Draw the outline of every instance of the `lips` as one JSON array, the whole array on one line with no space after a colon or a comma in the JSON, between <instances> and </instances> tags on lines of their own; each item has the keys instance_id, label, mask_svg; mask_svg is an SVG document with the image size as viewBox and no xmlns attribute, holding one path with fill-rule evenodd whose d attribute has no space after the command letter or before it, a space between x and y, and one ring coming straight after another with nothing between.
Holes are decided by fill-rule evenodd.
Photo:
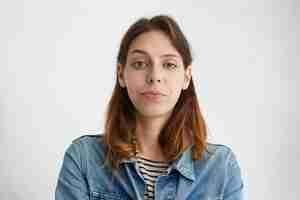
<instances>
[{"instance_id":1,"label":"lips","mask_svg":"<svg viewBox=\"0 0 300 200\"><path fill-rule=\"evenodd\" d=\"M141 93L146 100L148 101L157 102L157 103L161 101L163 96L166 96L162 93L157 91L147 91L142 93Z\"/></svg>"},{"instance_id":2,"label":"lips","mask_svg":"<svg viewBox=\"0 0 300 200\"><path fill-rule=\"evenodd\" d=\"M158 96L163 95L161 93L147 92L141 94L145 95L149 95L150 97L150 95L154 96Z\"/></svg>"},{"instance_id":3,"label":"lips","mask_svg":"<svg viewBox=\"0 0 300 200\"><path fill-rule=\"evenodd\" d=\"M142 92L143 95L148 95L159 96L160 95L164 96L166 95L161 92L157 91L145 91L147 92Z\"/></svg>"}]
</instances>

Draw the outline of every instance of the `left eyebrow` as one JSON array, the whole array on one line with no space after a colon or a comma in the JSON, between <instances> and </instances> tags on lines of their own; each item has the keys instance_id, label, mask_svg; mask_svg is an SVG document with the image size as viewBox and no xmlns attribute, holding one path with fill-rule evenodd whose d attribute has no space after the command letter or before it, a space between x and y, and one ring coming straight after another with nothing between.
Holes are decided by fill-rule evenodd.
<instances>
[{"instance_id":1,"label":"left eyebrow","mask_svg":"<svg viewBox=\"0 0 300 200\"><path fill-rule=\"evenodd\" d=\"M138 49L135 49L131 51L128 53L133 54L137 53L140 54L149 55L146 51ZM168 53L166 54L164 54L159 57L167 57L180 58L180 56L176 54Z\"/></svg>"},{"instance_id":2,"label":"left eyebrow","mask_svg":"<svg viewBox=\"0 0 300 200\"><path fill-rule=\"evenodd\" d=\"M179 58L179 56L175 54L165 54L160 56L161 57L170 57Z\"/></svg>"}]
</instances>

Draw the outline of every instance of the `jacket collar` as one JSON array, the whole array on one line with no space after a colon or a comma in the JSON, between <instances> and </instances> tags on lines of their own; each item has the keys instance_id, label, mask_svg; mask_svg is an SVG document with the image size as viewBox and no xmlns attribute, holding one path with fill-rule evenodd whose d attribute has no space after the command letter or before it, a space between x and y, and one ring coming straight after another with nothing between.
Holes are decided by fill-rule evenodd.
<instances>
[{"instance_id":1,"label":"jacket collar","mask_svg":"<svg viewBox=\"0 0 300 200\"><path fill-rule=\"evenodd\" d=\"M194 164L192 158L192 148L193 144L192 144L187 147L187 148L180 156L177 160L174 161L169 169L170 170L174 169L178 171L181 175L190 180L193 181L195 180L195 173Z\"/></svg>"},{"instance_id":2,"label":"jacket collar","mask_svg":"<svg viewBox=\"0 0 300 200\"><path fill-rule=\"evenodd\" d=\"M168 172L169 174L172 169L177 170L181 175L190 180L193 181L195 180L195 173L194 164L192 158L192 146L195 144L191 143L186 149L179 157L179 158L172 163L168 170ZM135 157L131 155L130 159L125 159L120 162L121 164L124 163L136 163L137 161Z\"/></svg>"}]
</instances>

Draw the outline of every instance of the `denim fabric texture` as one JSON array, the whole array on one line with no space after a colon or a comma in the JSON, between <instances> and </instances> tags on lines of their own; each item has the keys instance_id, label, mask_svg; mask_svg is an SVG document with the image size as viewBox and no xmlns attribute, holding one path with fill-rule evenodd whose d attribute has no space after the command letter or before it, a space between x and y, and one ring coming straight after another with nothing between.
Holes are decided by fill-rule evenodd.
<instances>
[{"instance_id":1,"label":"denim fabric texture","mask_svg":"<svg viewBox=\"0 0 300 200\"><path fill-rule=\"evenodd\" d=\"M68 147L65 153L62 166L59 173L55 191L55 200L143 200L145 187L145 183L143 177L138 169L137 162L134 158L122 161L118 170L113 173L107 165L104 165L104 146L102 142L104 136L100 135L84 135L74 140ZM224 145L209 143L207 149L204 153L202 159L193 161L191 158L191 144L180 156L180 157L169 166L167 174L158 177L155 186L155 200L242 200L243 186L244 186L239 165L233 151L228 147Z\"/></svg>"}]
</instances>

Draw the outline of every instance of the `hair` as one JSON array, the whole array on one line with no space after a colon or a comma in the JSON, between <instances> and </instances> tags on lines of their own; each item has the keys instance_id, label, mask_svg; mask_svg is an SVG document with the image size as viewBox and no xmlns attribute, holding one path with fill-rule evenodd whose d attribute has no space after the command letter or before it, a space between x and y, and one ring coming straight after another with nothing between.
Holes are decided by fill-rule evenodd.
<instances>
[{"instance_id":1,"label":"hair","mask_svg":"<svg viewBox=\"0 0 300 200\"><path fill-rule=\"evenodd\" d=\"M192 159L196 160L201 158L207 146L207 135L205 122L201 113L194 86L193 79L191 78L188 88L182 91L169 119L167 121L161 131L159 137L159 143L166 158L170 161L176 160L186 148L184 141L185 134L190 133L193 141L192 152ZM136 148L132 141L135 137L136 125L136 121L135 108L128 95L127 89L120 86L117 78L112 95L107 108L104 129L104 144L106 148L105 161L114 169L118 168L122 159L129 159L133 152L135 152ZM172 44L180 54L183 60L185 70L192 62L191 50L188 42L175 20L171 17L166 15L158 15L149 19L145 17L141 18L131 25L123 37L121 41L120 47L117 58L117 63L125 66L127 58L128 51L131 44L136 37L144 33L152 31L161 31L168 36Z\"/></svg>"}]
</instances>

